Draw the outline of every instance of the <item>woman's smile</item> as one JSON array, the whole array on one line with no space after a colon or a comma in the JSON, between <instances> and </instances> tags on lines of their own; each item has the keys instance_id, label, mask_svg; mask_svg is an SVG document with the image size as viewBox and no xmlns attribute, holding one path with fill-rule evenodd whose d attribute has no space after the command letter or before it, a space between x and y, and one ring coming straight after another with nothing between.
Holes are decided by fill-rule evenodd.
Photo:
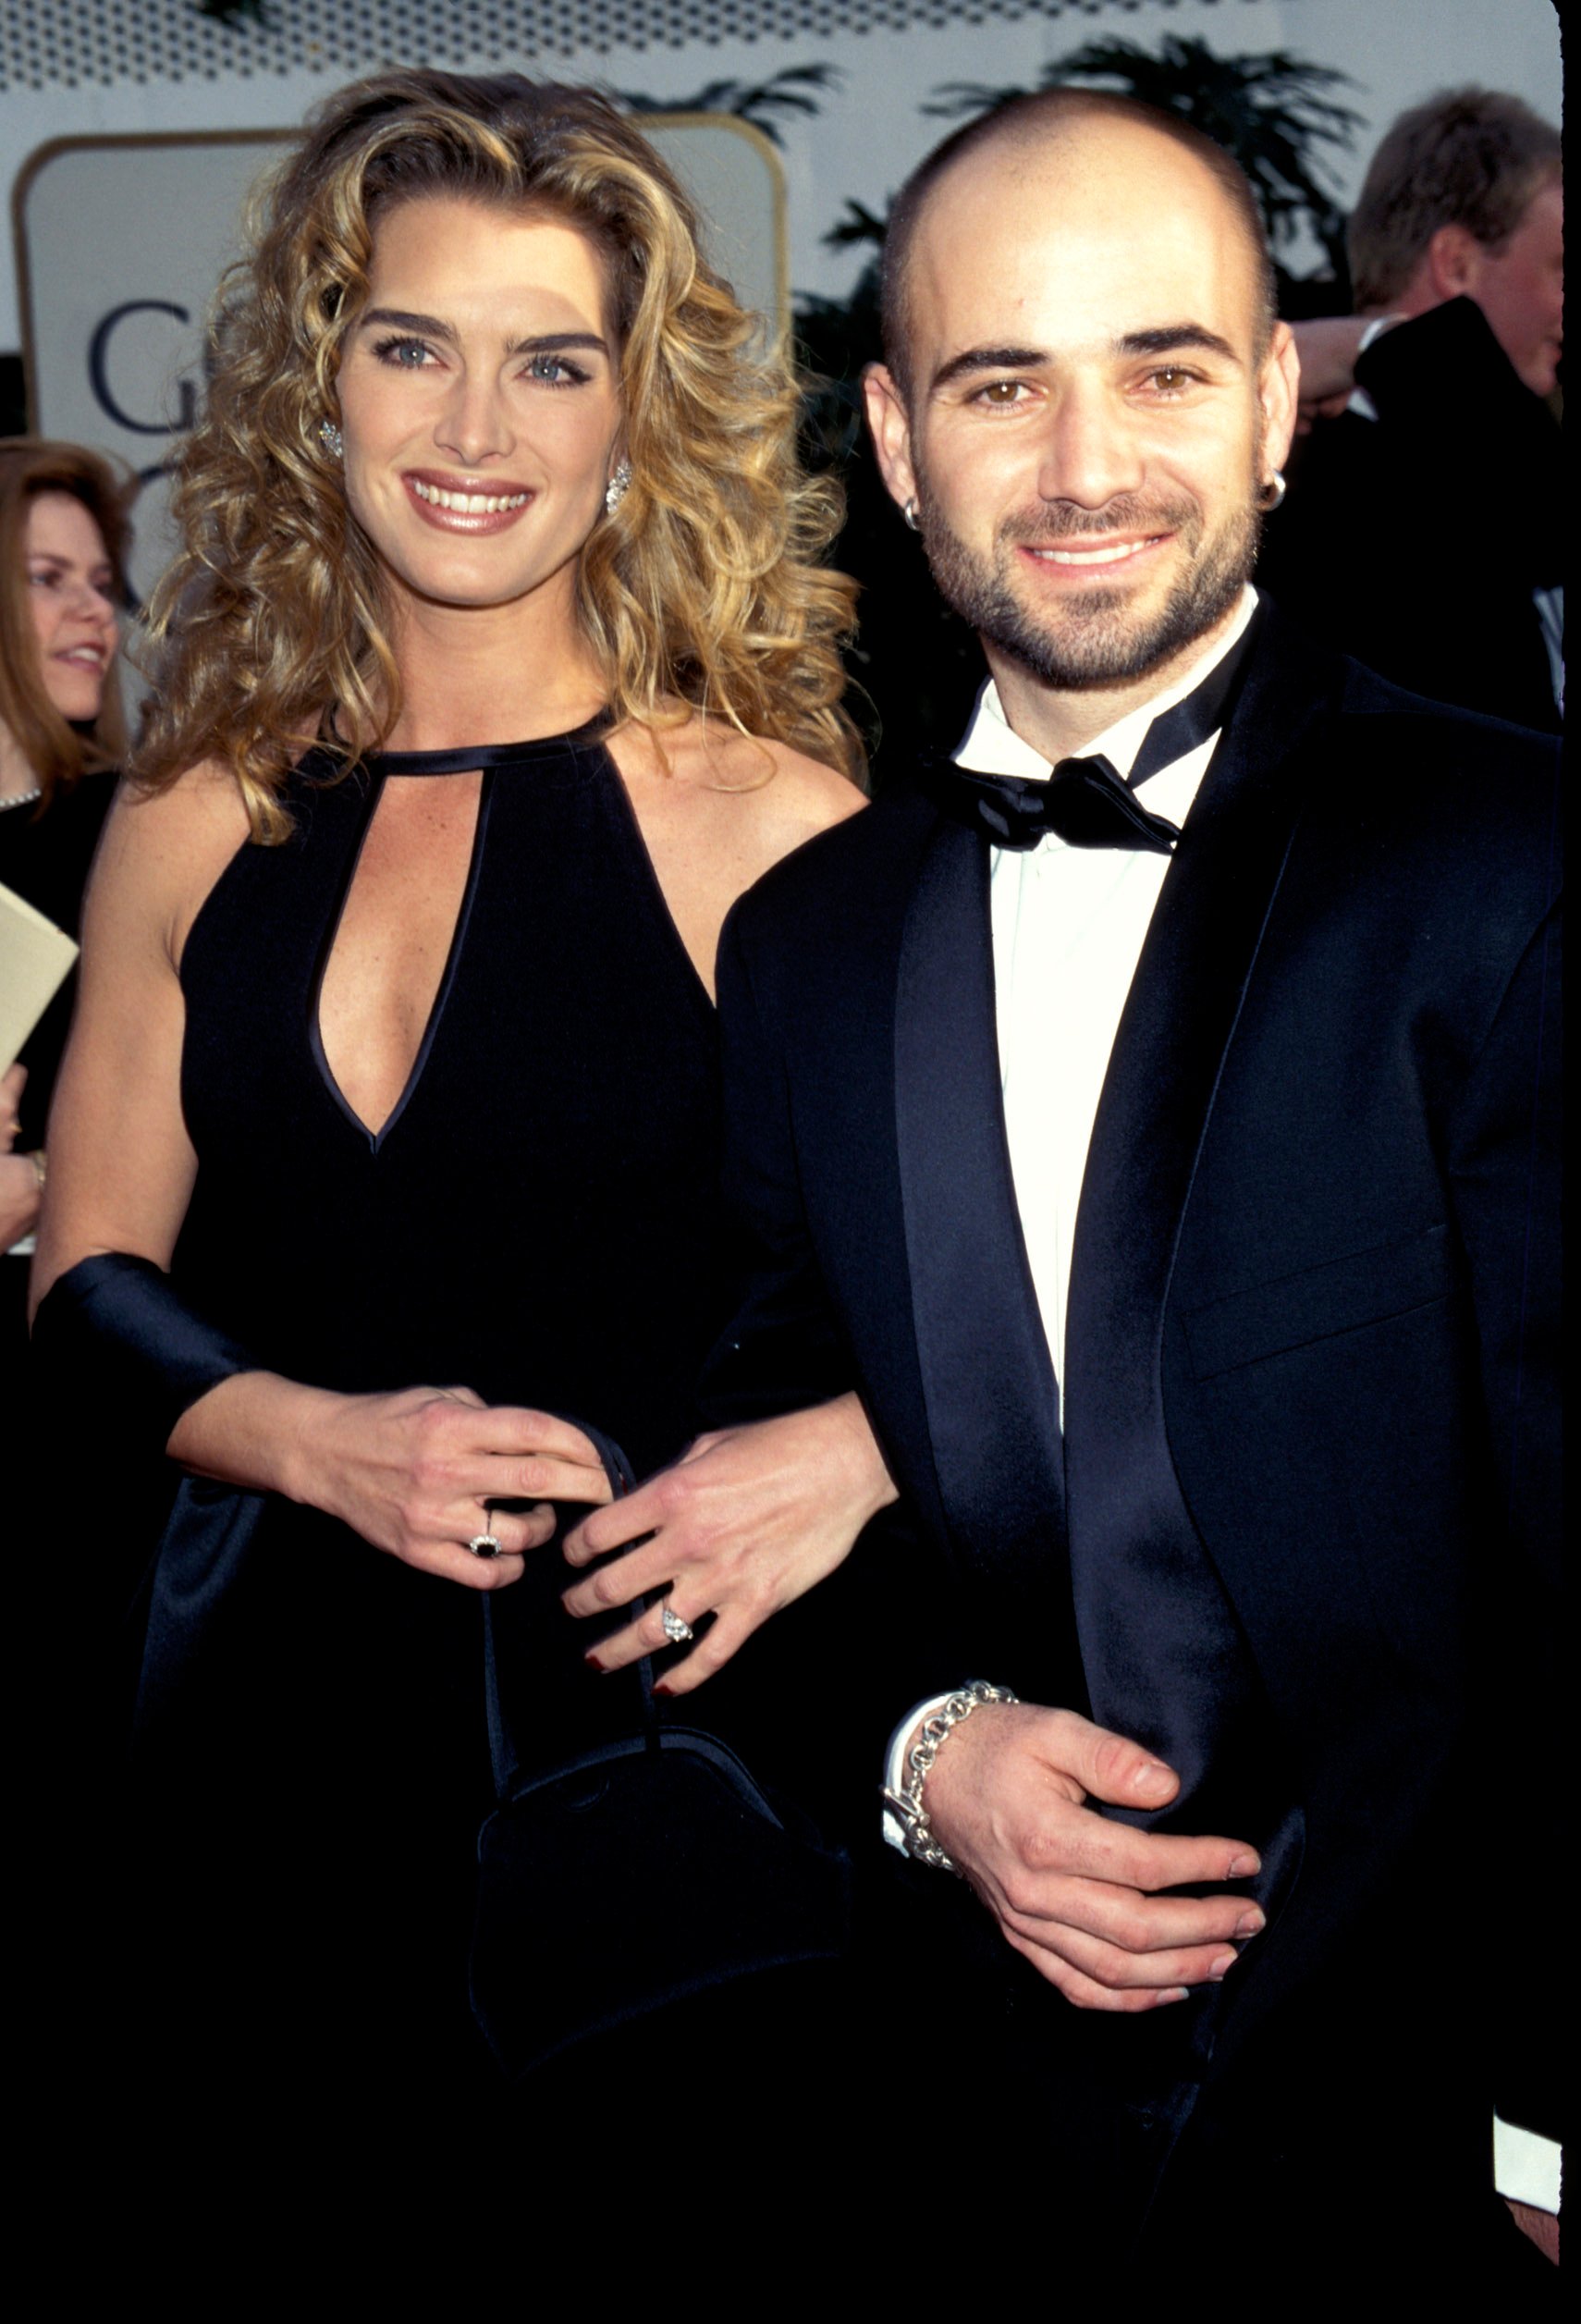
<instances>
[{"instance_id":1,"label":"woman's smile","mask_svg":"<svg viewBox=\"0 0 1581 2324\"><path fill-rule=\"evenodd\" d=\"M443 478L427 470L407 472L403 479L416 506L417 513L438 530L475 535L507 530L536 497L529 487L497 481L484 482Z\"/></svg>"}]
</instances>

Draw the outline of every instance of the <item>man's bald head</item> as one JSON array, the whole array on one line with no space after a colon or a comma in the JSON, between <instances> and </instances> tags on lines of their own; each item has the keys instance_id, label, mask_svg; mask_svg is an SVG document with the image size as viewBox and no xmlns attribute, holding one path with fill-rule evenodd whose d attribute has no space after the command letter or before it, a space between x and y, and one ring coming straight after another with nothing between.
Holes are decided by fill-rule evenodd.
<instances>
[{"instance_id":1,"label":"man's bald head","mask_svg":"<svg viewBox=\"0 0 1581 2324\"><path fill-rule=\"evenodd\" d=\"M927 156L904 184L890 211L882 261L881 315L885 362L903 393L911 394L909 277L918 230L936 193L959 164L1001 143L1009 154L1059 142L1110 123L1154 132L1192 155L1219 187L1247 243L1256 305L1255 345L1258 359L1266 352L1277 315L1276 282L1265 228L1248 178L1231 155L1178 115L1106 92L1063 88L1011 99L955 131Z\"/></svg>"}]
</instances>

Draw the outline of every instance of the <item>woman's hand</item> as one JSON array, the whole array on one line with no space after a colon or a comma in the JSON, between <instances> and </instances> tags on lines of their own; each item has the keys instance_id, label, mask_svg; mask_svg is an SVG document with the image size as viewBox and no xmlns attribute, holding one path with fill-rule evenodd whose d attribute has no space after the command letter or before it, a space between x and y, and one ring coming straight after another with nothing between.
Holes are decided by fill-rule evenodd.
<instances>
[{"instance_id":1,"label":"woman's hand","mask_svg":"<svg viewBox=\"0 0 1581 2324\"><path fill-rule=\"evenodd\" d=\"M0 1254L6 1251L35 1226L40 1206L40 1182L31 1157L12 1152L18 1133L19 1103L27 1077L26 1068L16 1063L0 1078Z\"/></svg>"},{"instance_id":2,"label":"woman's hand","mask_svg":"<svg viewBox=\"0 0 1581 2324\"><path fill-rule=\"evenodd\" d=\"M521 1408L489 1407L470 1388L414 1388L393 1394L343 1396L256 1371L225 1381L191 1407L172 1433L168 1450L188 1466L227 1482L276 1490L337 1518L374 1546L419 1568L479 1590L495 1590L521 1578L524 1555L550 1539L557 1520L551 1502L605 1503L611 1492L601 1460L582 1431L553 1416ZM486 1535L499 1543L498 1557L479 1556L467 1543ZM524 1512L490 1506L501 1502L532 1504Z\"/></svg>"},{"instance_id":3,"label":"woman's hand","mask_svg":"<svg viewBox=\"0 0 1581 2324\"><path fill-rule=\"evenodd\" d=\"M0 1153L9 1154L18 1134L19 1104L27 1080L27 1069L18 1063L11 1065L0 1078Z\"/></svg>"},{"instance_id":4,"label":"woman's hand","mask_svg":"<svg viewBox=\"0 0 1581 2324\"><path fill-rule=\"evenodd\" d=\"M836 1570L870 1519L898 1496L859 1398L853 1393L809 1410L717 1432L699 1439L679 1463L575 1528L564 1543L567 1561L577 1566L632 1543L640 1544L570 1590L563 1602L574 1616L606 1614L637 1596L661 1591L671 1612L691 1624L714 1615L707 1635L665 1674L660 1692L688 1693L724 1665L758 1626ZM656 1605L636 1622L598 1643L595 1666L610 1671L664 1646L663 1608Z\"/></svg>"},{"instance_id":5,"label":"woman's hand","mask_svg":"<svg viewBox=\"0 0 1581 2324\"><path fill-rule=\"evenodd\" d=\"M41 1195L38 1176L31 1155L0 1154L0 1255L6 1252L35 1227L40 1211Z\"/></svg>"}]
</instances>

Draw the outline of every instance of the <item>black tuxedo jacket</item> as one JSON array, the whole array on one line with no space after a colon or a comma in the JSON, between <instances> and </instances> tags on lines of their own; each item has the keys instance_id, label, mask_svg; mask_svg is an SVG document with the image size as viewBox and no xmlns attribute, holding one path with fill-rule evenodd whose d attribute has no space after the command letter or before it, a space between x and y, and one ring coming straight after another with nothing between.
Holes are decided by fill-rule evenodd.
<instances>
[{"instance_id":1,"label":"black tuxedo jacket","mask_svg":"<svg viewBox=\"0 0 1581 2324\"><path fill-rule=\"evenodd\" d=\"M1137 1472L1178 1495L1243 1630L1305 1821L1305 1855L1288 1904L1239 1965L1213 2071L1250 2092L1298 2055L1343 2104L1344 2060L1371 2047L1366 2087L1422 2122L1446 2010L1456 2011L1454 2089L1539 2125L1547 2120L1540 2041L1491 2046L1499 1947L1477 1957L1477 2031L1464 2032L1467 1953L1490 1937L1485 1837L1510 1863L1542 1843L1554 1570L1552 1114L1557 978L1556 751L1539 737L1424 703L1299 640L1269 615L1162 891L1115 1043L1089 1153L1074 1243L1062 1431L1013 1197L999 1082L986 842L910 791L894 793L783 863L736 907L720 952L730 1199L747 1241L748 1293L707 1385L721 1421L860 1389L915 1526L918 1545L889 1571L874 1632L910 1626L913 1681L877 1707L884 1726L931 1688L982 1675L1038 1702L1084 1703L1064 1543L1097 1567L1130 1522ZM951 1883L918 1872L918 1913Z\"/></svg>"}]
</instances>

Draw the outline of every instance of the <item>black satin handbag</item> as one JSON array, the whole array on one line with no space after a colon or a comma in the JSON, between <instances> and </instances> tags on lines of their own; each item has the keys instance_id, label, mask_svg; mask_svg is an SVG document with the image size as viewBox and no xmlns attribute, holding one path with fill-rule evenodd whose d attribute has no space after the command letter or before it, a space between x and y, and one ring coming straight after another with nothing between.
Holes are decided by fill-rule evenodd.
<instances>
[{"instance_id":1,"label":"black satin handbag","mask_svg":"<svg viewBox=\"0 0 1581 2324\"><path fill-rule=\"evenodd\" d=\"M580 2042L741 1978L837 1957L847 1949L852 1868L844 1852L826 1847L790 1806L768 1798L733 1752L713 1734L661 1717L646 1661L640 1665L638 1729L542 1769L523 1765L500 1667L493 1603L484 1600L490 1740L498 1805L479 1834L480 1877L471 1967L472 2012L502 2068L515 2081ZM580 1422L600 1452L617 1496L631 1488L631 1471L618 1446Z\"/></svg>"}]
</instances>

